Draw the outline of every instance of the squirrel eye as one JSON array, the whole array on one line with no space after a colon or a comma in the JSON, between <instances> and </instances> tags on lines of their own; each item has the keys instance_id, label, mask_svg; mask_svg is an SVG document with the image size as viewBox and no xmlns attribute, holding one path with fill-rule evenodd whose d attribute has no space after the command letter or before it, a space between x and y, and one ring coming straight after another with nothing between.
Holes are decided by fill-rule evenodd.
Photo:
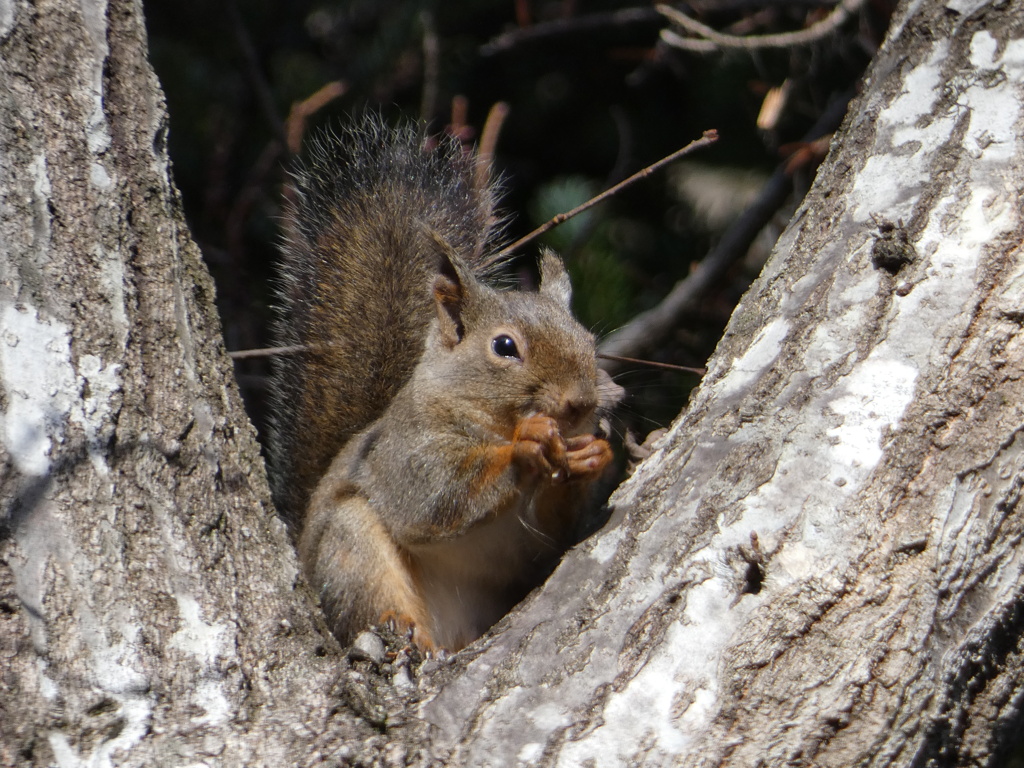
<instances>
[{"instance_id":1,"label":"squirrel eye","mask_svg":"<svg viewBox=\"0 0 1024 768\"><path fill-rule=\"evenodd\" d=\"M500 357L521 360L518 348L514 340L509 335L501 334L493 339L491 345L493 352Z\"/></svg>"}]
</instances>

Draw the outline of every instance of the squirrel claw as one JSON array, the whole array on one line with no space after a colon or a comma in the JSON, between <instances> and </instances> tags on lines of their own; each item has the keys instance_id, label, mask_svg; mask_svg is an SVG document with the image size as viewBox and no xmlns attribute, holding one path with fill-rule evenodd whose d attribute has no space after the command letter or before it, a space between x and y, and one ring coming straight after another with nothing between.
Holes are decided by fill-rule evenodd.
<instances>
[{"instance_id":1,"label":"squirrel claw","mask_svg":"<svg viewBox=\"0 0 1024 768\"><path fill-rule=\"evenodd\" d=\"M521 420L514 438L514 454L522 464L532 468L548 478L551 483L556 484L595 477L601 473L614 457L609 442L592 434L585 434L563 439L556 421L548 416L537 414Z\"/></svg>"},{"instance_id":2,"label":"squirrel claw","mask_svg":"<svg viewBox=\"0 0 1024 768\"><path fill-rule=\"evenodd\" d=\"M438 649L429 632L421 628L414 619L406 614L391 610L383 612L379 622L386 626L393 633L404 638L413 645L425 655L431 655Z\"/></svg>"},{"instance_id":3,"label":"squirrel claw","mask_svg":"<svg viewBox=\"0 0 1024 768\"><path fill-rule=\"evenodd\" d=\"M569 468L569 478L574 479L592 478L598 475L606 468L613 458L613 453L608 442L592 435L584 435L569 439L567 443L569 449L567 455L567 464Z\"/></svg>"},{"instance_id":4,"label":"squirrel claw","mask_svg":"<svg viewBox=\"0 0 1024 768\"><path fill-rule=\"evenodd\" d=\"M570 472L566 458L566 444L561 437L557 422L551 417L541 414L536 414L523 419L519 424L513 438L516 455L526 464L546 475L554 482L559 482Z\"/></svg>"}]
</instances>

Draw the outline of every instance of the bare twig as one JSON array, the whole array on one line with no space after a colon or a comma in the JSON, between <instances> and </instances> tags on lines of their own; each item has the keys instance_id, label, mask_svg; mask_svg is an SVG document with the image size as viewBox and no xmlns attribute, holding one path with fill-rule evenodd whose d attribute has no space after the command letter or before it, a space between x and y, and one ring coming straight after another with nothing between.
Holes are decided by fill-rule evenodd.
<instances>
[{"instance_id":1,"label":"bare twig","mask_svg":"<svg viewBox=\"0 0 1024 768\"><path fill-rule=\"evenodd\" d=\"M569 36L584 35L603 30L612 30L621 31L625 26L638 24L653 25L662 17L652 8L630 8L608 13L598 13L537 23L530 26L522 26L495 37L480 49L481 56L489 56L503 53L520 45L558 39Z\"/></svg>"},{"instance_id":2,"label":"bare twig","mask_svg":"<svg viewBox=\"0 0 1024 768\"><path fill-rule=\"evenodd\" d=\"M282 355L289 355L298 354L307 351L308 347L305 345L293 345L258 349L239 350L228 352L229 357L233 360L240 360L267 357Z\"/></svg>"},{"instance_id":3,"label":"bare twig","mask_svg":"<svg viewBox=\"0 0 1024 768\"><path fill-rule=\"evenodd\" d=\"M786 200L792 188L791 175L787 169L788 161L780 165L762 189L757 199L742 213L733 226L687 277L677 283L659 305L641 314L607 337L599 344L598 353L609 357L609 363L602 366L613 375L623 367L613 358L622 357L641 357L668 337L677 326L683 314L697 304L724 275L731 266L744 256L757 235ZM805 137L808 142L836 129L844 116L851 94L846 94L831 103Z\"/></svg>"},{"instance_id":4,"label":"bare twig","mask_svg":"<svg viewBox=\"0 0 1024 768\"><path fill-rule=\"evenodd\" d=\"M464 146L471 141L475 131L468 123L469 106L467 97L458 93L452 97L451 106L451 114L449 123L445 130L448 134L456 139Z\"/></svg>"},{"instance_id":5,"label":"bare twig","mask_svg":"<svg viewBox=\"0 0 1024 768\"><path fill-rule=\"evenodd\" d=\"M486 185L490 171L490 167L495 151L502 126L510 111L509 104L499 101L492 105L482 129L477 152L479 163L477 167L476 180L478 188L482 188Z\"/></svg>"},{"instance_id":6,"label":"bare twig","mask_svg":"<svg viewBox=\"0 0 1024 768\"><path fill-rule=\"evenodd\" d=\"M544 224L487 259L482 266L486 267L502 260L524 244L542 235L551 229L596 205L637 181L646 177L668 164L686 155L710 145L718 140L717 130L712 129L704 132L700 139L695 140L686 146L650 165L570 211L558 214Z\"/></svg>"},{"instance_id":7,"label":"bare twig","mask_svg":"<svg viewBox=\"0 0 1024 768\"><path fill-rule=\"evenodd\" d=\"M615 162L604 181L604 186L610 187L622 180L633 165L632 139L631 126L620 107L616 105L609 108L609 113L614 122L618 136L618 148ZM584 220L574 231L570 243L561 247L561 256L570 262L591 238L601 225L600 217L593 216Z\"/></svg>"},{"instance_id":8,"label":"bare twig","mask_svg":"<svg viewBox=\"0 0 1024 768\"><path fill-rule=\"evenodd\" d=\"M687 0L687 6L698 14L716 13L727 14L756 12L772 6L779 7L778 0ZM803 7L808 8L819 8L834 7L836 0L786 0L785 6L791 8Z\"/></svg>"},{"instance_id":9,"label":"bare twig","mask_svg":"<svg viewBox=\"0 0 1024 768\"><path fill-rule=\"evenodd\" d=\"M598 353L597 358L617 362L622 362L677 371L692 373L702 376L707 372L707 368L698 368L629 357L618 356L602 353Z\"/></svg>"},{"instance_id":10,"label":"bare twig","mask_svg":"<svg viewBox=\"0 0 1024 768\"><path fill-rule=\"evenodd\" d=\"M792 87L791 80L787 78L781 86L771 88L765 96L756 121L757 128L764 131L774 130L786 105Z\"/></svg>"},{"instance_id":11,"label":"bare twig","mask_svg":"<svg viewBox=\"0 0 1024 768\"><path fill-rule=\"evenodd\" d=\"M292 345L258 349L237 350L228 352L229 357L234 361L276 356L281 356L298 354L314 349L307 345ZM692 373L702 375L706 374L706 368L696 368L679 365L641 359L602 354L596 356L602 359Z\"/></svg>"},{"instance_id":12,"label":"bare twig","mask_svg":"<svg viewBox=\"0 0 1024 768\"><path fill-rule=\"evenodd\" d=\"M347 90L347 84L341 81L333 81L324 85L313 94L302 101L293 103L287 119L285 131L288 151L293 155L297 154L300 150L307 119L324 107L328 103L344 94Z\"/></svg>"},{"instance_id":13,"label":"bare twig","mask_svg":"<svg viewBox=\"0 0 1024 768\"><path fill-rule=\"evenodd\" d=\"M836 30L863 6L864 0L843 0L827 17L805 29L792 32L751 36L736 36L722 33L690 17L669 5L657 5L656 10L674 23L698 38L688 38L668 29L662 31L661 37L664 42L674 47L703 53L720 48L734 48L751 50L769 48L782 48L808 44L819 40Z\"/></svg>"},{"instance_id":14,"label":"bare twig","mask_svg":"<svg viewBox=\"0 0 1024 768\"><path fill-rule=\"evenodd\" d=\"M719 46L709 40L693 38L686 38L669 29L663 29L660 34L661 42L670 46L694 53L713 53L720 50Z\"/></svg>"}]
</instances>

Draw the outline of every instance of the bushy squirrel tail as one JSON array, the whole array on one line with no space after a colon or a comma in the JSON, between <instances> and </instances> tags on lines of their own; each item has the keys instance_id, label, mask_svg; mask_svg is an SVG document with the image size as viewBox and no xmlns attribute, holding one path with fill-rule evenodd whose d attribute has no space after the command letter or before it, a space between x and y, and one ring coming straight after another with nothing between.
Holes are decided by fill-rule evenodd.
<instances>
[{"instance_id":1,"label":"bushy squirrel tail","mask_svg":"<svg viewBox=\"0 0 1024 768\"><path fill-rule=\"evenodd\" d=\"M438 237L479 273L501 227L495 216L495 192L491 183L478 184L478 164L454 139L444 138L428 150L425 130L409 123L394 130L372 115L338 133L326 132L310 143L306 158L297 165L285 204L283 257L277 296L276 345L305 347L304 351L276 357L272 383L270 451L271 479L276 505L296 531L313 488L347 440L378 418L411 374L421 355L426 328L434 312L430 289L439 264Z\"/></svg>"}]
</instances>

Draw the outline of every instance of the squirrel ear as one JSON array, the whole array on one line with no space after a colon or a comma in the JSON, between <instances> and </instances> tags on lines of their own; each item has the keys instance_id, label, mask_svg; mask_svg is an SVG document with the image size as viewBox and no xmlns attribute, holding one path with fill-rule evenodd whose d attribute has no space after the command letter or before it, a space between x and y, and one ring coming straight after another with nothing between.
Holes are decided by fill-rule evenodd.
<instances>
[{"instance_id":1,"label":"squirrel ear","mask_svg":"<svg viewBox=\"0 0 1024 768\"><path fill-rule=\"evenodd\" d=\"M569 278L562 261L553 251L545 248L542 252L540 268L541 280L539 292L547 295L568 309L570 305L572 292Z\"/></svg>"},{"instance_id":2,"label":"squirrel ear","mask_svg":"<svg viewBox=\"0 0 1024 768\"><path fill-rule=\"evenodd\" d=\"M439 273L434 281L433 290L442 341L447 348L453 348L461 341L465 333L463 318L466 302L474 287L476 279L469 268L447 243L436 232L430 231L431 237L438 247L439 257Z\"/></svg>"}]
</instances>

